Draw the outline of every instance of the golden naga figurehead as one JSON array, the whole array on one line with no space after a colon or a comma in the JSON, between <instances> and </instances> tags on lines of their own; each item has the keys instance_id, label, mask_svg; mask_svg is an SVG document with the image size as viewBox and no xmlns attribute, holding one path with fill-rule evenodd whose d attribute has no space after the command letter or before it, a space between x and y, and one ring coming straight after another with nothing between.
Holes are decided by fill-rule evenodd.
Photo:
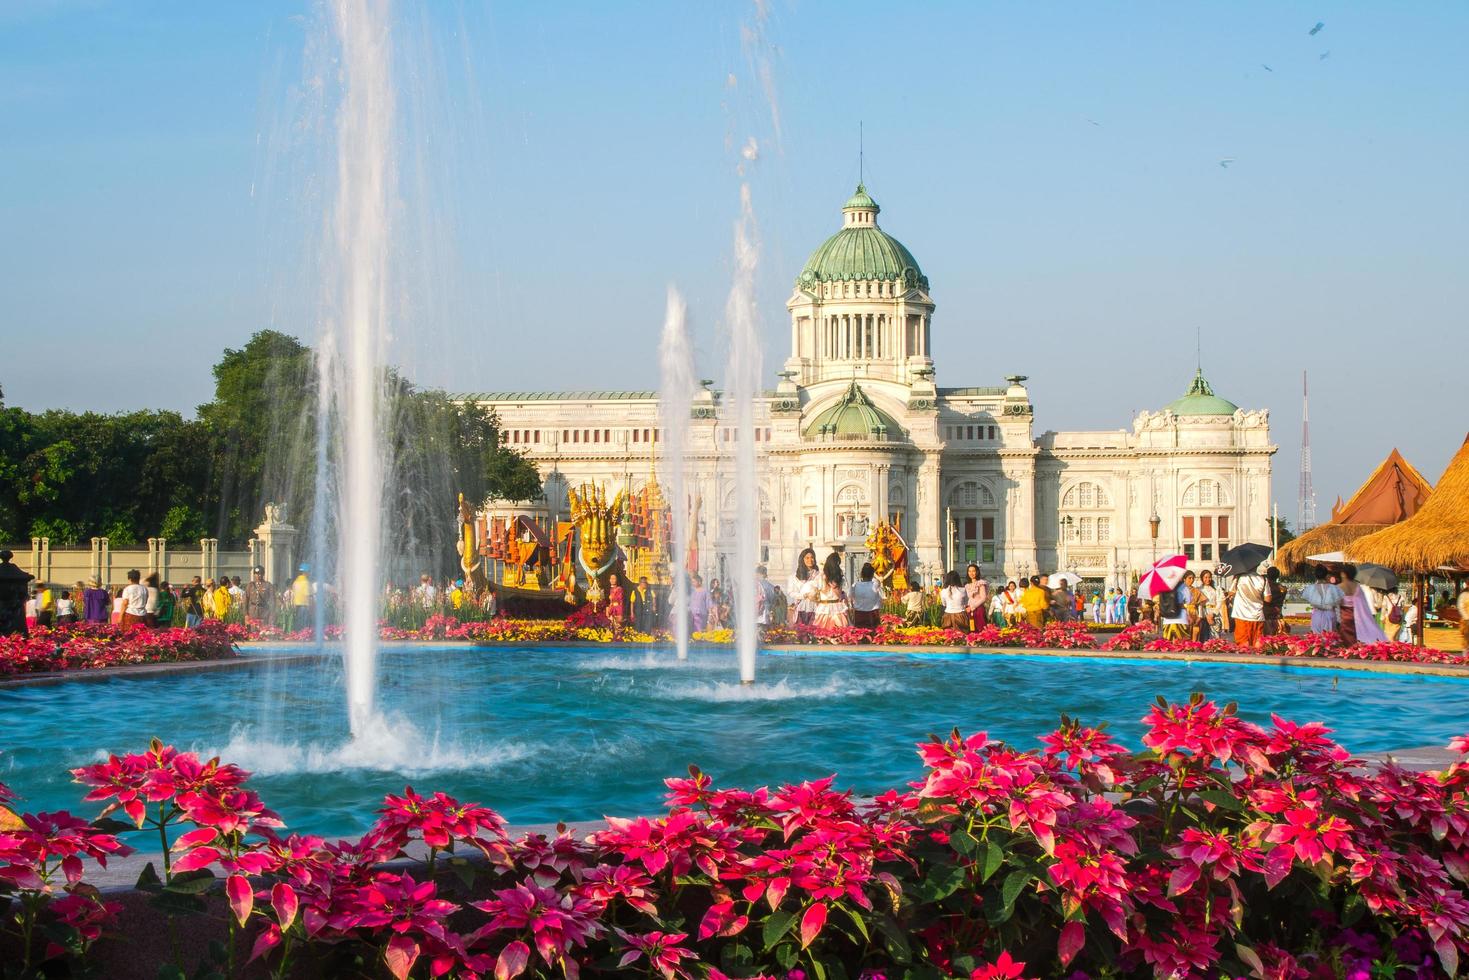
<instances>
[{"instance_id":1,"label":"golden naga figurehead","mask_svg":"<svg viewBox=\"0 0 1469 980\"><path fill-rule=\"evenodd\" d=\"M580 558L584 569L591 575L598 575L611 564L616 554L616 537L623 513L624 492L619 489L609 505L604 487L594 484L584 484L579 488L570 488L568 492L571 509L571 519L578 529L580 540Z\"/></svg>"},{"instance_id":2,"label":"golden naga figurehead","mask_svg":"<svg viewBox=\"0 0 1469 980\"><path fill-rule=\"evenodd\" d=\"M906 564L906 544L896 530L888 523L880 523L872 529L866 540L869 557L877 579L892 588L907 590Z\"/></svg>"}]
</instances>

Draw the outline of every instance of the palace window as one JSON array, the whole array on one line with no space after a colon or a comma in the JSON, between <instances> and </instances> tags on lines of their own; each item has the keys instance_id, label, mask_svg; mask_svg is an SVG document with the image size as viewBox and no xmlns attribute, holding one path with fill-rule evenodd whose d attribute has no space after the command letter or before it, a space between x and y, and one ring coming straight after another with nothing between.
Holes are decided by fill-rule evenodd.
<instances>
[{"instance_id":1,"label":"palace window","mask_svg":"<svg viewBox=\"0 0 1469 980\"><path fill-rule=\"evenodd\" d=\"M1221 553L1229 549L1231 516L1222 514L1203 515L1203 514L1181 516L1181 541L1184 555L1189 560L1216 561Z\"/></svg>"},{"instance_id":2,"label":"palace window","mask_svg":"<svg viewBox=\"0 0 1469 980\"><path fill-rule=\"evenodd\" d=\"M818 534L819 523L817 514L811 513L805 514L805 524L806 536L809 542L815 540Z\"/></svg>"},{"instance_id":3,"label":"palace window","mask_svg":"<svg viewBox=\"0 0 1469 980\"><path fill-rule=\"evenodd\" d=\"M951 529L955 551L954 556L957 563L980 562L988 563L995 561L996 531L995 499L988 488L976 482L965 482L954 488L949 495L949 507L953 522Z\"/></svg>"}]
</instances>

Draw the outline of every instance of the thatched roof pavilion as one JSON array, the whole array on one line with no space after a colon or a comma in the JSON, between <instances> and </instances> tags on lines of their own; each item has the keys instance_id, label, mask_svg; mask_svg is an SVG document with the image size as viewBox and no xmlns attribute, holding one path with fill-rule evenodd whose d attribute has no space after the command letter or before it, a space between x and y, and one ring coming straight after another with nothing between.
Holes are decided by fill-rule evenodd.
<instances>
[{"instance_id":1,"label":"thatched roof pavilion","mask_svg":"<svg viewBox=\"0 0 1469 980\"><path fill-rule=\"evenodd\" d=\"M1339 500L1333 508L1330 521L1304 532L1279 550L1274 564L1287 574L1297 573L1308 564L1308 555L1345 551L1358 540L1413 517L1429 498L1432 488L1420 473L1394 448L1345 504Z\"/></svg>"},{"instance_id":2,"label":"thatched roof pavilion","mask_svg":"<svg viewBox=\"0 0 1469 980\"><path fill-rule=\"evenodd\" d=\"M1429 499L1412 517L1400 523L1357 540L1345 550L1353 561L1378 563L1402 572L1428 574L1441 570L1469 570L1469 436L1448 465Z\"/></svg>"}]
</instances>

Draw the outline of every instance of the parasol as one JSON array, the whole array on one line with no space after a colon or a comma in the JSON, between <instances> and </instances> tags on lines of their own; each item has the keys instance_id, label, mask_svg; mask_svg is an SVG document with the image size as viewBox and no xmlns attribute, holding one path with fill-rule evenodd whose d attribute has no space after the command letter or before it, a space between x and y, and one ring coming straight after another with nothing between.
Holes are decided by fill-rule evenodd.
<instances>
[{"instance_id":1,"label":"parasol","mask_svg":"<svg viewBox=\"0 0 1469 980\"><path fill-rule=\"evenodd\" d=\"M1070 589L1082 581L1082 577L1074 572L1059 572L1051 574L1048 578L1048 584L1053 588L1057 588L1064 584Z\"/></svg>"},{"instance_id":2,"label":"parasol","mask_svg":"<svg viewBox=\"0 0 1469 980\"><path fill-rule=\"evenodd\" d=\"M1357 566L1355 580L1360 584L1365 585L1381 591L1388 592L1396 590L1399 583L1398 577L1394 571L1383 565L1372 563L1365 563Z\"/></svg>"},{"instance_id":3,"label":"parasol","mask_svg":"<svg viewBox=\"0 0 1469 980\"><path fill-rule=\"evenodd\" d=\"M1138 585L1138 593L1141 598L1151 599L1174 588L1182 581L1187 568L1187 559L1182 554L1165 557L1157 561L1141 575Z\"/></svg>"},{"instance_id":4,"label":"parasol","mask_svg":"<svg viewBox=\"0 0 1469 980\"><path fill-rule=\"evenodd\" d=\"M1271 546L1245 542L1219 554L1218 574L1225 576L1236 576L1255 572L1258 566L1272 555Z\"/></svg>"}]
</instances>

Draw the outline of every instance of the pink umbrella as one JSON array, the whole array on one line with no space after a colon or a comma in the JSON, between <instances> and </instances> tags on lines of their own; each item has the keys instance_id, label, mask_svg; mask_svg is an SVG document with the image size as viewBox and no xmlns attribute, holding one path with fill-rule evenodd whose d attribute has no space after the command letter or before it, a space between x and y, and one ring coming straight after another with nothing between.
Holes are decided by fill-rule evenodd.
<instances>
[{"instance_id":1,"label":"pink umbrella","mask_svg":"<svg viewBox=\"0 0 1469 980\"><path fill-rule=\"evenodd\" d=\"M1151 599L1174 588L1182 581L1187 569L1187 559L1182 555L1173 555L1156 561L1140 578L1138 588L1139 596L1145 599Z\"/></svg>"}]
</instances>

